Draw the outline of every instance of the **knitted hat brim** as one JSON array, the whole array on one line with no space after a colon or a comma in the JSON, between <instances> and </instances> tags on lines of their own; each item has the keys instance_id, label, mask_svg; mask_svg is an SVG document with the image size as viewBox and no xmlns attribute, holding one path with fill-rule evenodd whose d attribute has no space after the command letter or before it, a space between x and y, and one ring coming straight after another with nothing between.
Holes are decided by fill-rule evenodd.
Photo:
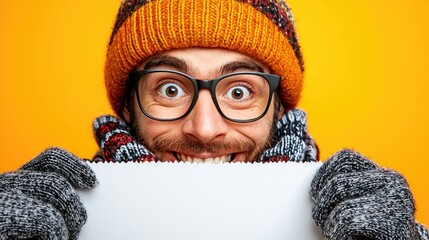
<instances>
[{"instance_id":1,"label":"knitted hat brim","mask_svg":"<svg viewBox=\"0 0 429 240\"><path fill-rule=\"evenodd\" d=\"M105 82L109 100L113 109L119 117L123 117L122 113L125 102L124 96L128 78L128 73L134 69L145 60L152 56L166 51L193 47L214 48L223 48L242 53L254 58L268 66L273 73L281 76L280 95L283 106L287 109L294 108L298 103L302 87L303 72L292 48L287 39L273 22L262 13L258 11L251 5L233 0L204 0L184 1L156 0L145 5L136 10L122 25L118 30L108 48L105 65Z\"/></svg>"}]
</instances>

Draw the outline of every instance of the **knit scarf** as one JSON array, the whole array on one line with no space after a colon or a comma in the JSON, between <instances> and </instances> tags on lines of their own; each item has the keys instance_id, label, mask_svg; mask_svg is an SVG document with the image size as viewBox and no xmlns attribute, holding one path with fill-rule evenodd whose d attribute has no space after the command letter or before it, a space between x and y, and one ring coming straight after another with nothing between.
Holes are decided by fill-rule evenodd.
<instances>
[{"instance_id":1,"label":"knit scarf","mask_svg":"<svg viewBox=\"0 0 429 240\"><path fill-rule=\"evenodd\" d=\"M275 140L272 148L266 149L262 154L260 158L255 160L257 162L285 162L289 161L298 162L311 162L318 161L319 158L317 145L313 139L308 133L307 128L307 118L304 111L297 109L292 109L286 113L277 123L277 129L275 133ZM142 162L157 161L156 156L134 138L130 133L130 127L122 119L109 115L103 115L94 120L93 125L93 129L96 140L100 148L100 152L92 159L96 162Z\"/></svg>"}]
</instances>

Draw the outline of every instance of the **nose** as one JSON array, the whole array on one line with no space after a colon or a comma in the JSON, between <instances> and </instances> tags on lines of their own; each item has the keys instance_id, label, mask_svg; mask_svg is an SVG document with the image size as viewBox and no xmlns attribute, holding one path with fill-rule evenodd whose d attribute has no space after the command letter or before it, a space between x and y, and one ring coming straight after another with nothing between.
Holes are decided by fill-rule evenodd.
<instances>
[{"instance_id":1,"label":"nose","mask_svg":"<svg viewBox=\"0 0 429 240\"><path fill-rule=\"evenodd\" d=\"M198 99L194 107L189 115L185 117L185 122L182 128L183 132L186 136L205 144L215 140L219 140L223 139L228 131L228 126L226 122L227 120L223 118L217 110L211 97L210 90L204 89L200 90Z\"/></svg>"}]
</instances>

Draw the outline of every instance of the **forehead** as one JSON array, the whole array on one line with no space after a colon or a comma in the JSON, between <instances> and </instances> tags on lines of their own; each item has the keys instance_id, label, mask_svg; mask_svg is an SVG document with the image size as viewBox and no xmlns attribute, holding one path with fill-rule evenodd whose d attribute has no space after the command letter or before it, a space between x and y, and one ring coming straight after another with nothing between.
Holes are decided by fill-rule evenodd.
<instances>
[{"instance_id":1,"label":"forehead","mask_svg":"<svg viewBox=\"0 0 429 240\"><path fill-rule=\"evenodd\" d=\"M207 75L218 74L223 67L233 62L238 63L242 62L244 66L253 66L265 72L269 72L269 69L259 61L247 55L231 50L219 48L188 48L184 49L179 49L168 51L155 55L144 61L139 69L156 67L163 68L171 68L189 73Z\"/></svg>"}]
</instances>

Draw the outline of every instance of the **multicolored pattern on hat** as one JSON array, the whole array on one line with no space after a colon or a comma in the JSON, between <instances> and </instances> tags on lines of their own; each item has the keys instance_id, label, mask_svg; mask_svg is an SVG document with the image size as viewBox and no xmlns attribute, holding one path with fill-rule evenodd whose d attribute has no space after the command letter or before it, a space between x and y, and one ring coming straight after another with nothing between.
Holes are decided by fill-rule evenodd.
<instances>
[{"instance_id":1,"label":"multicolored pattern on hat","mask_svg":"<svg viewBox=\"0 0 429 240\"><path fill-rule=\"evenodd\" d=\"M264 14L275 23L287 38L293 49L303 71L304 67L303 60L299 45L298 40L297 34L295 30L295 23L292 11L285 1L281 0L236 0L239 2L247 3L251 5L258 10ZM157 0L123 0L117 15L117 18L110 39L109 45L111 44L116 33L129 16L130 16L138 9L148 3L152 2Z\"/></svg>"},{"instance_id":2,"label":"multicolored pattern on hat","mask_svg":"<svg viewBox=\"0 0 429 240\"><path fill-rule=\"evenodd\" d=\"M118 17L107 52L104 71L106 88L111 106L118 116L122 117L128 83L128 74L139 66L149 57L172 50L197 47L202 48L221 48L241 53L257 60L266 65L272 73L280 76L281 80L278 90L283 107L287 110L295 108L300 98L303 84L303 65L298 43L296 36L292 14L287 6L281 1L254 0L250 1L234 0L163 0L144 1L128 0L123 2Z\"/></svg>"},{"instance_id":3,"label":"multicolored pattern on hat","mask_svg":"<svg viewBox=\"0 0 429 240\"><path fill-rule=\"evenodd\" d=\"M267 0L237 0L239 1L251 4L254 7L263 13L277 25L282 32L288 39L289 43L291 44L296 56L300 63L302 70L304 70L303 60L299 45L298 40L297 34L295 30L295 24L293 15L291 10L285 1Z\"/></svg>"}]
</instances>

